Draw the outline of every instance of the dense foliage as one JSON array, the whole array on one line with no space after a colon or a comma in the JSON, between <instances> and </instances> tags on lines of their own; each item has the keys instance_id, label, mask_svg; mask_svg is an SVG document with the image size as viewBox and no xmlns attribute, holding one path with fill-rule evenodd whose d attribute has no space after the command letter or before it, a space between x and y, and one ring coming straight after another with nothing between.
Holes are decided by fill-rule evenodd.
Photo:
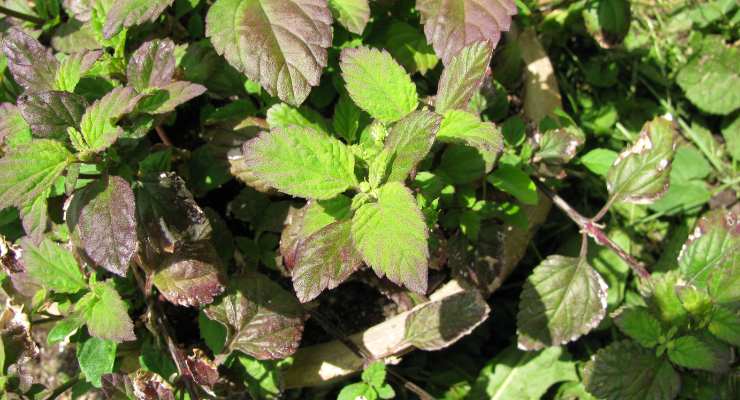
<instances>
[{"instance_id":1,"label":"dense foliage","mask_svg":"<svg viewBox=\"0 0 740 400\"><path fill-rule=\"evenodd\" d=\"M740 344L740 172L740 54L737 47L740 8L735 0L631 2L624 0L537 1L531 0L6 0L0 6L0 301L0 398L202 399L206 398L367 399L729 399L739 395L737 349Z\"/></svg>"}]
</instances>

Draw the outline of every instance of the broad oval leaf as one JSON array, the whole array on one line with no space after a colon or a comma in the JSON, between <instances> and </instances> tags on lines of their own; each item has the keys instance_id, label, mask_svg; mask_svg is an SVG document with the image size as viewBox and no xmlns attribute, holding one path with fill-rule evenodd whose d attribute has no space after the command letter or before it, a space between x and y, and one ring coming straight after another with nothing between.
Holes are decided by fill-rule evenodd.
<instances>
[{"instance_id":1,"label":"broad oval leaf","mask_svg":"<svg viewBox=\"0 0 740 400\"><path fill-rule=\"evenodd\" d=\"M352 219L352 238L355 246L362 255L364 261L371 266L378 276L386 276L392 281L420 293L426 292L429 254L427 241L428 231L424 218L410 190L398 182L391 182L378 189L377 201L363 205L356 212Z\"/></svg>"},{"instance_id":2,"label":"broad oval leaf","mask_svg":"<svg viewBox=\"0 0 740 400\"><path fill-rule=\"evenodd\" d=\"M7 64L16 82L25 89L27 93L52 90L55 88L55 76L59 63L50 50L41 45L38 41L17 28L11 28L4 37L3 44L3 51L7 59Z\"/></svg>"},{"instance_id":3,"label":"broad oval leaf","mask_svg":"<svg viewBox=\"0 0 740 400\"><path fill-rule=\"evenodd\" d=\"M471 98L479 89L484 79L491 60L493 45L488 41L473 42L464 48L450 60L449 64L445 67L439 80L437 93L435 101L435 111L444 115L448 110L458 109L463 110L467 109Z\"/></svg>"},{"instance_id":4,"label":"broad oval leaf","mask_svg":"<svg viewBox=\"0 0 740 400\"><path fill-rule=\"evenodd\" d=\"M228 352L239 350L260 360L285 358L294 353L299 344L303 329L303 312L300 304L291 294L262 274L251 272L245 275L231 280L228 285L227 291L221 299L205 308L207 317L220 323L227 328L226 348Z\"/></svg>"},{"instance_id":5,"label":"broad oval leaf","mask_svg":"<svg viewBox=\"0 0 740 400\"><path fill-rule=\"evenodd\" d=\"M350 32L360 35L362 34L368 22L370 15L370 8L368 0L329 0L328 3L334 17Z\"/></svg>"},{"instance_id":6,"label":"broad oval leaf","mask_svg":"<svg viewBox=\"0 0 740 400\"><path fill-rule=\"evenodd\" d=\"M127 79L129 84L133 86L136 90L141 91L155 87L161 87L171 82L175 71L175 66L176 62L174 52L175 43L168 39L156 39L144 43L132 54L127 67Z\"/></svg>"},{"instance_id":7,"label":"broad oval leaf","mask_svg":"<svg viewBox=\"0 0 740 400\"><path fill-rule=\"evenodd\" d=\"M44 238L38 246L34 245L30 240L26 239L21 242L23 250L22 256L28 275L49 290L61 293L75 293L87 287L85 278L72 254L47 238Z\"/></svg>"},{"instance_id":8,"label":"broad oval leaf","mask_svg":"<svg viewBox=\"0 0 740 400\"><path fill-rule=\"evenodd\" d=\"M525 350L537 350L549 346L555 346L572 341L596 327L605 315L607 303L607 285L598 273L583 259L553 255L548 257L536 267L525 283L521 294L517 321L518 347Z\"/></svg>"},{"instance_id":9,"label":"broad oval leaf","mask_svg":"<svg viewBox=\"0 0 740 400\"><path fill-rule=\"evenodd\" d=\"M18 100L18 106L22 115L31 128L34 135L38 137L52 137L62 139L66 137L67 127L79 129L81 119L88 105L86 100L82 97L73 93L58 91L48 91L22 95Z\"/></svg>"},{"instance_id":10,"label":"broad oval leaf","mask_svg":"<svg viewBox=\"0 0 740 400\"><path fill-rule=\"evenodd\" d=\"M329 224L308 237L299 244L296 254L295 266L292 272L293 285L300 302L307 302L315 298L325 289L333 289L349 277L362 263L362 258L354 247L351 238L351 220L344 220Z\"/></svg>"},{"instance_id":11,"label":"broad oval leaf","mask_svg":"<svg viewBox=\"0 0 740 400\"><path fill-rule=\"evenodd\" d=\"M327 50L332 43L331 14L326 0L217 0L209 9L206 19L206 33L218 53L224 56L229 63L252 80L258 82L271 94L290 104L298 106L306 99L312 87L319 84L321 73L328 60Z\"/></svg>"},{"instance_id":12,"label":"broad oval leaf","mask_svg":"<svg viewBox=\"0 0 740 400\"><path fill-rule=\"evenodd\" d=\"M171 255L166 256L161 265L153 275L152 282L166 299L172 303L182 306L192 307L210 304L216 296L223 292L224 288L221 275L223 269L221 260L213 247L209 242L202 241L178 247Z\"/></svg>"},{"instance_id":13,"label":"broad oval leaf","mask_svg":"<svg viewBox=\"0 0 740 400\"><path fill-rule=\"evenodd\" d=\"M611 199L636 204L649 204L661 197L667 191L669 184L669 176L676 143L676 131L671 121L661 118L657 118L644 125L637 141L625 150L621 152L610 169L607 176L607 186Z\"/></svg>"},{"instance_id":14,"label":"broad oval leaf","mask_svg":"<svg viewBox=\"0 0 740 400\"><path fill-rule=\"evenodd\" d=\"M51 187L67 166L73 160L73 156L61 142L45 139L38 139L16 147L0 159L0 209L12 206L22 207L30 203L40 194Z\"/></svg>"},{"instance_id":15,"label":"broad oval leaf","mask_svg":"<svg viewBox=\"0 0 740 400\"><path fill-rule=\"evenodd\" d=\"M595 396L608 400L672 400L677 396L680 389L680 377L665 357L658 358L653 350L646 349L631 341L622 341L613 343L597 352L594 359L586 365L585 374L586 389Z\"/></svg>"},{"instance_id":16,"label":"broad oval leaf","mask_svg":"<svg viewBox=\"0 0 740 400\"><path fill-rule=\"evenodd\" d=\"M490 309L481 295L475 290L458 292L441 300L428 303L419 308L412 310L405 323L404 339L419 349L430 351L439 350L451 345L464 336L468 335L478 326L487 319Z\"/></svg>"},{"instance_id":17,"label":"broad oval leaf","mask_svg":"<svg viewBox=\"0 0 740 400\"><path fill-rule=\"evenodd\" d=\"M388 181L404 181L416 166L427 154L431 148L440 127L441 119L437 114L427 111L418 111L410 114L395 124L385 140L385 147L391 154L390 159L386 168Z\"/></svg>"},{"instance_id":18,"label":"broad oval leaf","mask_svg":"<svg viewBox=\"0 0 740 400\"><path fill-rule=\"evenodd\" d=\"M245 143L243 149L245 166L258 179L283 192L295 196L319 199L329 199L357 184L354 172L354 157L348 147L338 140L309 128L294 126L279 128L261 134L256 138Z\"/></svg>"},{"instance_id":19,"label":"broad oval leaf","mask_svg":"<svg viewBox=\"0 0 740 400\"><path fill-rule=\"evenodd\" d=\"M418 101L418 95L414 84L406 72L391 56L388 52L364 47L348 49L342 51L340 65L347 91L354 102L373 117L384 123L391 123L399 120L416 109Z\"/></svg>"},{"instance_id":20,"label":"broad oval leaf","mask_svg":"<svg viewBox=\"0 0 740 400\"><path fill-rule=\"evenodd\" d=\"M465 144L478 150L485 164L485 173L489 172L492 168L496 160L503 150L503 137L500 131L493 123L481 121L479 117L469 112L458 110L451 110L445 113L437 137L440 142Z\"/></svg>"},{"instance_id":21,"label":"broad oval leaf","mask_svg":"<svg viewBox=\"0 0 740 400\"><path fill-rule=\"evenodd\" d=\"M108 374L112 372L116 355L116 350L117 346L115 342L95 337L89 337L77 346L77 359L81 370L84 374L86 381L91 383L94 387L98 388L102 387L102 383L101 379L103 375Z\"/></svg>"},{"instance_id":22,"label":"broad oval leaf","mask_svg":"<svg viewBox=\"0 0 740 400\"><path fill-rule=\"evenodd\" d=\"M483 41L489 41L495 46L499 41L501 33L510 30L511 17L518 12L513 0L416 0L416 7L421 15L421 19L427 39L433 46L437 54L445 65L449 64L451 58L466 46L474 42Z\"/></svg>"},{"instance_id":23,"label":"broad oval leaf","mask_svg":"<svg viewBox=\"0 0 740 400\"><path fill-rule=\"evenodd\" d=\"M78 232L81 245L87 255L99 266L117 275L125 276L130 262L138 247L136 220L135 200L133 191L128 183L122 177L111 176L97 181L75 195L74 204L69 206L67 218L70 230Z\"/></svg>"},{"instance_id":24,"label":"broad oval leaf","mask_svg":"<svg viewBox=\"0 0 740 400\"><path fill-rule=\"evenodd\" d=\"M118 0L113 2L111 7L107 14L103 30L103 34L106 39L110 39L118 33L123 28L128 28L148 21L152 21L158 17L164 10L174 2L174 0Z\"/></svg>"}]
</instances>

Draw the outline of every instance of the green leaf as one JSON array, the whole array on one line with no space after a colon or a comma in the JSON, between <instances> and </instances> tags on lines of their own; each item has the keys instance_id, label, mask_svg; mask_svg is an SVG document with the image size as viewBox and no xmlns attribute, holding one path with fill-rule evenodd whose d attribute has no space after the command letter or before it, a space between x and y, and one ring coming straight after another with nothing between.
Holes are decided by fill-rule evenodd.
<instances>
[{"instance_id":1,"label":"green leaf","mask_svg":"<svg viewBox=\"0 0 740 400\"><path fill-rule=\"evenodd\" d=\"M654 351L646 349L631 341L622 341L613 343L597 352L593 361L588 363L584 374L587 390L596 397L608 400L672 400L677 396L680 388L680 376L666 359L656 357Z\"/></svg>"},{"instance_id":2,"label":"green leaf","mask_svg":"<svg viewBox=\"0 0 740 400\"><path fill-rule=\"evenodd\" d=\"M418 111L410 114L394 125L385 140L385 147L391 155L390 160L386 168L388 181L404 181L409 174L427 154L431 148L440 125L441 118L434 113L426 111Z\"/></svg>"},{"instance_id":3,"label":"green leaf","mask_svg":"<svg viewBox=\"0 0 740 400\"><path fill-rule=\"evenodd\" d=\"M21 113L30 126L34 136L45 138L50 137L57 139L65 138L68 127L79 129L82 116L87 108L87 101L81 96L72 93L56 91L48 91L22 95L18 100L18 107Z\"/></svg>"},{"instance_id":4,"label":"green leaf","mask_svg":"<svg viewBox=\"0 0 740 400\"><path fill-rule=\"evenodd\" d=\"M585 141L585 135L578 127L571 125L547 130L543 133L535 133L534 138L536 149L532 158L532 162L536 163L540 174L544 176L555 177L562 177L566 174L563 169L565 164L575 157L578 149Z\"/></svg>"},{"instance_id":5,"label":"green leaf","mask_svg":"<svg viewBox=\"0 0 740 400\"><path fill-rule=\"evenodd\" d=\"M239 363L244 370L242 377L249 392L254 398L272 400L279 399L282 391L283 383L279 368L274 361L265 361L255 359L246 355L238 354L237 359Z\"/></svg>"},{"instance_id":6,"label":"green leaf","mask_svg":"<svg viewBox=\"0 0 740 400\"><path fill-rule=\"evenodd\" d=\"M77 332L85 323L84 319L74 315L71 315L60 321L49 331L47 338L47 343L52 344L64 341L65 340Z\"/></svg>"},{"instance_id":7,"label":"green leaf","mask_svg":"<svg viewBox=\"0 0 740 400\"><path fill-rule=\"evenodd\" d=\"M152 282L166 299L174 304L187 307L195 307L212 303L215 297L224 291L223 279L221 275L223 268L221 260L210 242L202 241L178 246L173 253L165 257L160 266L153 275Z\"/></svg>"},{"instance_id":8,"label":"green leaf","mask_svg":"<svg viewBox=\"0 0 740 400\"><path fill-rule=\"evenodd\" d=\"M323 200L310 200L305 207L305 213L303 218L300 232L305 238L317 232L321 229L335 222L351 217L351 199L344 195L339 195L331 199Z\"/></svg>"},{"instance_id":9,"label":"green leaf","mask_svg":"<svg viewBox=\"0 0 740 400\"><path fill-rule=\"evenodd\" d=\"M532 205L537 204L538 200L537 188L529 176L522 170L510 164L500 163L497 167L488 177L487 179L493 186L502 191L510 194L523 203Z\"/></svg>"},{"instance_id":10,"label":"green leaf","mask_svg":"<svg viewBox=\"0 0 740 400\"><path fill-rule=\"evenodd\" d=\"M613 317L616 324L623 333L632 338L646 348L651 348L657 345L662 334L662 328L660 322L650 314L649 310L646 307L636 306L625 307L618 311L616 316Z\"/></svg>"},{"instance_id":11,"label":"green leaf","mask_svg":"<svg viewBox=\"0 0 740 400\"><path fill-rule=\"evenodd\" d=\"M572 341L596 327L604 317L607 304L607 286L599 274L583 259L553 255L548 257L536 267L525 283L521 296L517 318L518 345L521 349L536 350L549 346L555 346Z\"/></svg>"},{"instance_id":12,"label":"green leaf","mask_svg":"<svg viewBox=\"0 0 740 400\"><path fill-rule=\"evenodd\" d=\"M711 114L728 115L740 107L740 73L736 67L740 62L740 51L736 47L724 45L724 39L718 36L707 36L704 40L700 49L695 49L694 55L684 67L677 74L676 81L686 94L688 99L703 111Z\"/></svg>"},{"instance_id":13,"label":"green leaf","mask_svg":"<svg viewBox=\"0 0 740 400\"><path fill-rule=\"evenodd\" d=\"M81 119L80 126L81 138L72 137L72 142L78 150L89 152L100 152L111 146L122 133L122 128L114 125L117 120L134 109L141 97L130 87L117 87L88 107Z\"/></svg>"},{"instance_id":14,"label":"green leaf","mask_svg":"<svg viewBox=\"0 0 740 400\"><path fill-rule=\"evenodd\" d=\"M435 110L442 115L453 109L466 110L472 97L480 88L491 60L493 45L489 41L472 42L453 57L440 76L435 104Z\"/></svg>"},{"instance_id":15,"label":"green leaf","mask_svg":"<svg viewBox=\"0 0 740 400\"><path fill-rule=\"evenodd\" d=\"M630 2L627 0L599 0L598 5L598 16L600 28L605 40L611 44L620 43L626 36L630 28L631 16Z\"/></svg>"},{"instance_id":16,"label":"green leaf","mask_svg":"<svg viewBox=\"0 0 740 400\"><path fill-rule=\"evenodd\" d=\"M60 91L73 92L80 80L93 66L103 53L101 50L95 50L91 51L79 52L70 55L62 61L55 75L55 89Z\"/></svg>"},{"instance_id":17,"label":"green leaf","mask_svg":"<svg viewBox=\"0 0 740 400\"><path fill-rule=\"evenodd\" d=\"M329 0L329 6L333 15L337 20L341 24L350 32L360 35L362 34L368 22L370 15L370 8L367 0Z\"/></svg>"},{"instance_id":18,"label":"green leaf","mask_svg":"<svg viewBox=\"0 0 740 400\"><path fill-rule=\"evenodd\" d=\"M377 395L375 391L372 387L362 381L357 383L351 384L343 387L338 396L336 400L355 400L359 399L372 400L377 400Z\"/></svg>"},{"instance_id":19,"label":"green leaf","mask_svg":"<svg viewBox=\"0 0 740 400\"><path fill-rule=\"evenodd\" d=\"M550 347L538 352L522 351L509 346L484 366L475 382L471 392L468 398L499 400L510 399L514 400L539 399L547 392L548 388L558 382L577 379L574 362L570 361L568 353L561 347Z\"/></svg>"},{"instance_id":20,"label":"green leaf","mask_svg":"<svg viewBox=\"0 0 740 400\"><path fill-rule=\"evenodd\" d=\"M340 97L335 107L332 122L332 126L335 132L349 143L353 143L357 141L360 132L369 119L352 101L345 93Z\"/></svg>"},{"instance_id":21,"label":"green leaf","mask_svg":"<svg viewBox=\"0 0 740 400\"><path fill-rule=\"evenodd\" d=\"M93 291L87 294L76 303L75 308L75 313L83 318L87 325L90 335L103 339L110 340L116 342L131 341L136 339L133 329L133 323L128 315L126 306L115 288L109 280L108 282L97 283L92 286Z\"/></svg>"},{"instance_id":22,"label":"green leaf","mask_svg":"<svg viewBox=\"0 0 740 400\"><path fill-rule=\"evenodd\" d=\"M355 249L350 236L351 228L351 220L345 220L330 224L309 236L299 244L296 254L295 266L292 271L293 286L300 301L305 303L317 297L323 290L335 288L361 266L362 259L359 253Z\"/></svg>"},{"instance_id":23,"label":"green leaf","mask_svg":"<svg viewBox=\"0 0 740 400\"><path fill-rule=\"evenodd\" d=\"M383 361L375 361L366 367L362 373L361 378L363 381L373 387L378 388L382 386L385 382L386 376L386 370L385 365Z\"/></svg>"},{"instance_id":24,"label":"green leaf","mask_svg":"<svg viewBox=\"0 0 740 400\"><path fill-rule=\"evenodd\" d=\"M676 288L679 278L678 273L673 271L663 274L655 274L651 275L650 292L646 299L652 314L656 316L663 322L669 326L681 326L688 321L688 316L676 292Z\"/></svg>"},{"instance_id":25,"label":"green leaf","mask_svg":"<svg viewBox=\"0 0 740 400\"><path fill-rule=\"evenodd\" d=\"M278 128L286 128L293 125L312 129L316 131L328 134L330 132L328 128L326 120L320 114L313 110L305 107L295 108L285 103L277 103L268 109L266 119L268 124L271 129Z\"/></svg>"},{"instance_id":26,"label":"green leaf","mask_svg":"<svg viewBox=\"0 0 740 400\"><path fill-rule=\"evenodd\" d=\"M729 307L719 305L714 308L711 318L707 328L715 336L734 346L739 347L740 345L740 310L735 309L735 310Z\"/></svg>"},{"instance_id":27,"label":"green leaf","mask_svg":"<svg viewBox=\"0 0 740 400\"><path fill-rule=\"evenodd\" d=\"M443 153L436 173L443 177L446 181L456 184L465 184L473 182L480 179L485 176L486 164L481 153L478 149L466 145L456 144L449 144Z\"/></svg>"},{"instance_id":28,"label":"green leaf","mask_svg":"<svg viewBox=\"0 0 740 400\"><path fill-rule=\"evenodd\" d=\"M0 106L0 149L3 149L5 152L16 147L21 144L30 142L32 138L30 127L23 117L19 110L15 105L8 103L2 103Z\"/></svg>"},{"instance_id":29,"label":"green leaf","mask_svg":"<svg viewBox=\"0 0 740 400\"><path fill-rule=\"evenodd\" d=\"M120 276L125 276L132 258L138 248L135 201L134 194L129 184L122 177L111 176L99 180L88 186L74 196L71 204L67 210L67 222L71 231L79 233L79 238L87 256L99 266Z\"/></svg>"},{"instance_id":30,"label":"green leaf","mask_svg":"<svg viewBox=\"0 0 740 400\"><path fill-rule=\"evenodd\" d=\"M295 196L319 199L329 199L357 184L354 172L354 157L347 146L336 139L308 128L293 126L286 128L277 128L245 143L243 150L246 166L258 179L283 192Z\"/></svg>"},{"instance_id":31,"label":"green leaf","mask_svg":"<svg viewBox=\"0 0 740 400\"><path fill-rule=\"evenodd\" d=\"M172 4L174 0L118 0L113 2L110 9L107 14L103 28L103 34L105 39L110 39L118 33L123 28L129 28L133 26L142 24L149 21L153 21L168 7Z\"/></svg>"},{"instance_id":32,"label":"green leaf","mask_svg":"<svg viewBox=\"0 0 740 400\"><path fill-rule=\"evenodd\" d=\"M501 132L493 123L481 121L478 116L468 112L459 110L450 110L445 113L437 137L440 142L465 144L477 149L485 163L485 173L490 171L496 159L503 149L503 138Z\"/></svg>"},{"instance_id":33,"label":"green leaf","mask_svg":"<svg viewBox=\"0 0 740 400\"><path fill-rule=\"evenodd\" d=\"M440 350L451 345L461 338L469 334L488 317L490 310L482 296L475 290L458 292L441 300L431 302L413 310L406 320L404 335L404 340L420 349L428 351Z\"/></svg>"},{"instance_id":34,"label":"green leaf","mask_svg":"<svg viewBox=\"0 0 740 400\"><path fill-rule=\"evenodd\" d=\"M87 287L85 278L80 269L72 254L47 238L44 238L40 245L36 246L28 239L22 241L23 259L27 272L31 278L41 283L43 287L49 290L61 293L75 293Z\"/></svg>"},{"instance_id":35,"label":"green leaf","mask_svg":"<svg viewBox=\"0 0 740 400\"><path fill-rule=\"evenodd\" d=\"M419 29L400 21L393 21L384 34L385 47L394 59L398 61L404 68L412 74L418 71L423 75L436 66L438 61L433 49L426 41L426 39Z\"/></svg>"},{"instance_id":36,"label":"green leaf","mask_svg":"<svg viewBox=\"0 0 740 400\"><path fill-rule=\"evenodd\" d=\"M722 135L725 141L728 152L734 160L740 160L740 112L734 116L736 117L728 116L724 118L722 129ZM0 136L2 136L1 132Z\"/></svg>"},{"instance_id":37,"label":"green leaf","mask_svg":"<svg viewBox=\"0 0 740 400\"><path fill-rule=\"evenodd\" d=\"M607 187L612 200L635 204L649 204L661 197L668 190L671 165L675 148L676 131L671 122L662 118L657 118L644 125L637 141L619 155L610 169L607 178Z\"/></svg>"},{"instance_id":38,"label":"green leaf","mask_svg":"<svg viewBox=\"0 0 740 400\"><path fill-rule=\"evenodd\" d=\"M103 375L113 372L113 367L116 356L116 350L117 346L115 342L94 337L90 337L83 342L77 347L77 359L82 373L84 374L86 381L91 383L94 387L98 388L102 387L101 379Z\"/></svg>"},{"instance_id":39,"label":"green leaf","mask_svg":"<svg viewBox=\"0 0 740 400\"><path fill-rule=\"evenodd\" d=\"M451 1L429 0L416 0L416 7L421 15L421 19L428 42L432 43L434 49L445 65L449 65L452 58L466 46L475 42L490 41L494 47L499 40L502 32L510 29L511 17L518 12L515 3L510 0L465 0Z\"/></svg>"},{"instance_id":40,"label":"green leaf","mask_svg":"<svg viewBox=\"0 0 740 400\"><path fill-rule=\"evenodd\" d=\"M415 86L406 72L391 56L388 52L364 47L344 49L341 54L341 69L348 93L355 103L373 117L384 123L396 122L417 108L418 98Z\"/></svg>"},{"instance_id":41,"label":"green leaf","mask_svg":"<svg viewBox=\"0 0 740 400\"><path fill-rule=\"evenodd\" d=\"M740 301L740 294L737 287L740 262L740 234L738 217L734 212L717 209L706 214L698 221L693 232L682 249L678 259L679 270L684 278L689 283L701 289L708 289L710 296L719 303L731 303Z\"/></svg>"},{"instance_id":42,"label":"green leaf","mask_svg":"<svg viewBox=\"0 0 740 400\"><path fill-rule=\"evenodd\" d=\"M227 329L226 347L229 351L238 350L261 360L285 358L295 352L299 344L303 328L303 312L301 306L292 295L265 276L254 272L251 272L243 276L232 279L229 283L226 294L216 302L205 308L205 313L209 318L223 324Z\"/></svg>"},{"instance_id":43,"label":"green leaf","mask_svg":"<svg viewBox=\"0 0 740 400\"><path fill-rule=\"evenodd\" d=\"M26 93L53 90L55 86L55 76L59 63L50 50L41 45L38 41L17 28L10 28L3 38L3 51L7 59L7 66L16 82L25 89Z\"/></svg>"},{"instance_id":44,"label":"green leaf","mask_svg":"<svg viewBox=\"0 0 740 400\"><path fill-rule=\"evenodd\" d=\"M322 70L327 64L328 59L327 48L331 46L332 36L331 24L332 20L327 2L316 2L312 0L217 0L209 9L206 19L206 33L218 53L224 56L229 63L253 81L259 82L267 92L290 104L298 106L306 99L312 87L319 84Z\"/></svg>"},{"instance_id":45,"label":"green leaf","mask_svg":"<svg viewBox=\"0 0 740 400\"><path fill-rule=\"evenodd\" d=\"M51 187L67 166L73 160L73 156L60 142L44 139L37 139L28 143L17 146L0 159L0 209L12 206L21 207L31 202L39 195L47 189Z\"/></svg>"},{"instance_id":46,"label":"green leaf","mask_svg":"<svg viewBox=\"0 0 740 400\"><path fill-rule=\"evenodd\" d=\"M732 357L730 348L722 343L705 335L703 336L682 336L671 341L668 345L668 357L673 363L686 368L705 370L718 373L721 373L727 370Z\"/></svg>"},{"instance_id":47,"label":"green leaf","mask_svg":"<svg viewBox=\"0 0 740 400\"><path fill-rule=\"evenodd\" d=\"M378 189L377 201L362 205L356 212L352 220L352 238L355 246L362 255L364 261L381 277L385 275L392 281L420 293L427 292L427 267L429 255L427 242L428 232L424 218L408 188L397 182L391 182Z\"/></svg>"},{"instance_id":48,"label":"green leaf","mask_svg":"<svg viewBox=\"0 0 740 400\"><path fill-rule=\"evenodd\" d=\"M703 179L707 177L712 172L712 168L700 151L693 147L686 145L681 145L676 151L673 162L670 179L672 184L684 181Z\"/></svg>"},{"instance_id":49,"label":"green leaf","mask_svg":"<svg viewBox=\"0 0 740 400\"><path fill-rule=\"evenodd\" d=\"M49 217L47 200L51 192L52 188L48 188L31 202L20 208L20 215L22 222L23 228L26 233L34 243L40 243L49 225ZM68 177L66 181L70 181Z\"/></svg>"},{"instance_id":50,"label":"green leaf","mask_svg":"<svg viewBox=\"0 0 740 400\"><path fill-rule=\"evenodd\" d=\"M128 83L140 92L150 88L157 88L162 87L170 83L174 74L176 62L174 52L175 43L168 39L156 39L143 43L132 55L128 64L126 74Z\"/></svg>"}]
</instances>

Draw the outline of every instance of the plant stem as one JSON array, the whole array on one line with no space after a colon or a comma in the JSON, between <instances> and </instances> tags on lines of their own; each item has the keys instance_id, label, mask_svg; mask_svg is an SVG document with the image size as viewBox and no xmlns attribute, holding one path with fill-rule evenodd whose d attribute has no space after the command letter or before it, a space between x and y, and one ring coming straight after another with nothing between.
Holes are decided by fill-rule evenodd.
<instances>
[{"instance_id":1,"label":"plant stem","mask_svg":"<svg viewBox=\"0 0 740 400\"><path fill-rule=\"evenodd\" d=\"M589 219L583 216L574 209L562 198L551 190L536 178L532 179L538 188L562 211L573 221L580 227L582 232L594 239L597 244L604 246L613 251L631 267L636 274L642 278L648 278L651 274L645 269L644 265L633 257L614 242L603 232L602 227L598 225L594 219Z\"/></svg>"},{"instance_id":2,"label":"plant stem","mask_svg":"<svg viewBox=\"0 0 740 400\"><path fill-rule=\"evenodd\" d=\"M80 375L79 374L71 378L53 390L45 400L53 400L55 399L66 391L73 387L74 385L78 383L80 379Z\"/></svg>"},{"instance_id":3,"label":"plant stem","mask_svg":"<svg viewBox=\"0 0 740 400\"><path fill-rule=\"evenodd\" d=\"M158 125L154 128L163 144L167 146L173 146L173 144L166 132L160 125Z\"/></svg>"},{"instance_id":4,"label":"plant stem","mask_svg":"<svg viewBox=\"0 0 740 400\"><path fill-rule=\"evenodd\" d=\"M46 22L44 19L34 16L23 13L6 7L0 6L0 13L4 14L11 17L23 20L37 24L41 25Z\"/></svg>"}]
</instances>

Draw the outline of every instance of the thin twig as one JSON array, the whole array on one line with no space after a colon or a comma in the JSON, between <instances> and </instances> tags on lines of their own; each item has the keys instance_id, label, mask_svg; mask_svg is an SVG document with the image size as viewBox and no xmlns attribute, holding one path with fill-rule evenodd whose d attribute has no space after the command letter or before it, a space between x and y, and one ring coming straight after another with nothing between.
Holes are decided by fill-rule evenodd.
<instances>
[{"instance_id":1,"label":"thin twig","mask_svg":"<svg viewBox=\"0 0 740 400\"><path fill-rule=\"evenodd\" d=\"M4 14L11 17L23 20L37 24L42 25L47 21L43 19L35 16L34 16L23 13L6 7L0 6L0 13Z\"/></svg>"},{"instance_id":2,"label":"thin twig","mask_svg":"<svg viewBox=\"0 0 740 400\"><path fill-rule=\"evenodd\" d=\"M597 244L604 246L612 250L632 268L635 273L642 278L647 278L651 275L646 269L642 263L637 260L608 237L603 231L601 226L596 223L594 219L589 219L583 216L574 209L562 198L551 190L544 184L535 178L533 180L539 189L562 211L573 221L578 225L582 232L586 234L595 240Z\"/></svg>"},{"instance_id":3,"label":"thin twig","mask_svg":"<svg viewBox=\"0 0 740 400\"><path fill-rule=\"evenodd\" d=\"M156 125L158 126L155 126L155 130L163 144L167 146L173 146L173 144L166 132L160 125Z\"/></svg>"}]
</instances>

